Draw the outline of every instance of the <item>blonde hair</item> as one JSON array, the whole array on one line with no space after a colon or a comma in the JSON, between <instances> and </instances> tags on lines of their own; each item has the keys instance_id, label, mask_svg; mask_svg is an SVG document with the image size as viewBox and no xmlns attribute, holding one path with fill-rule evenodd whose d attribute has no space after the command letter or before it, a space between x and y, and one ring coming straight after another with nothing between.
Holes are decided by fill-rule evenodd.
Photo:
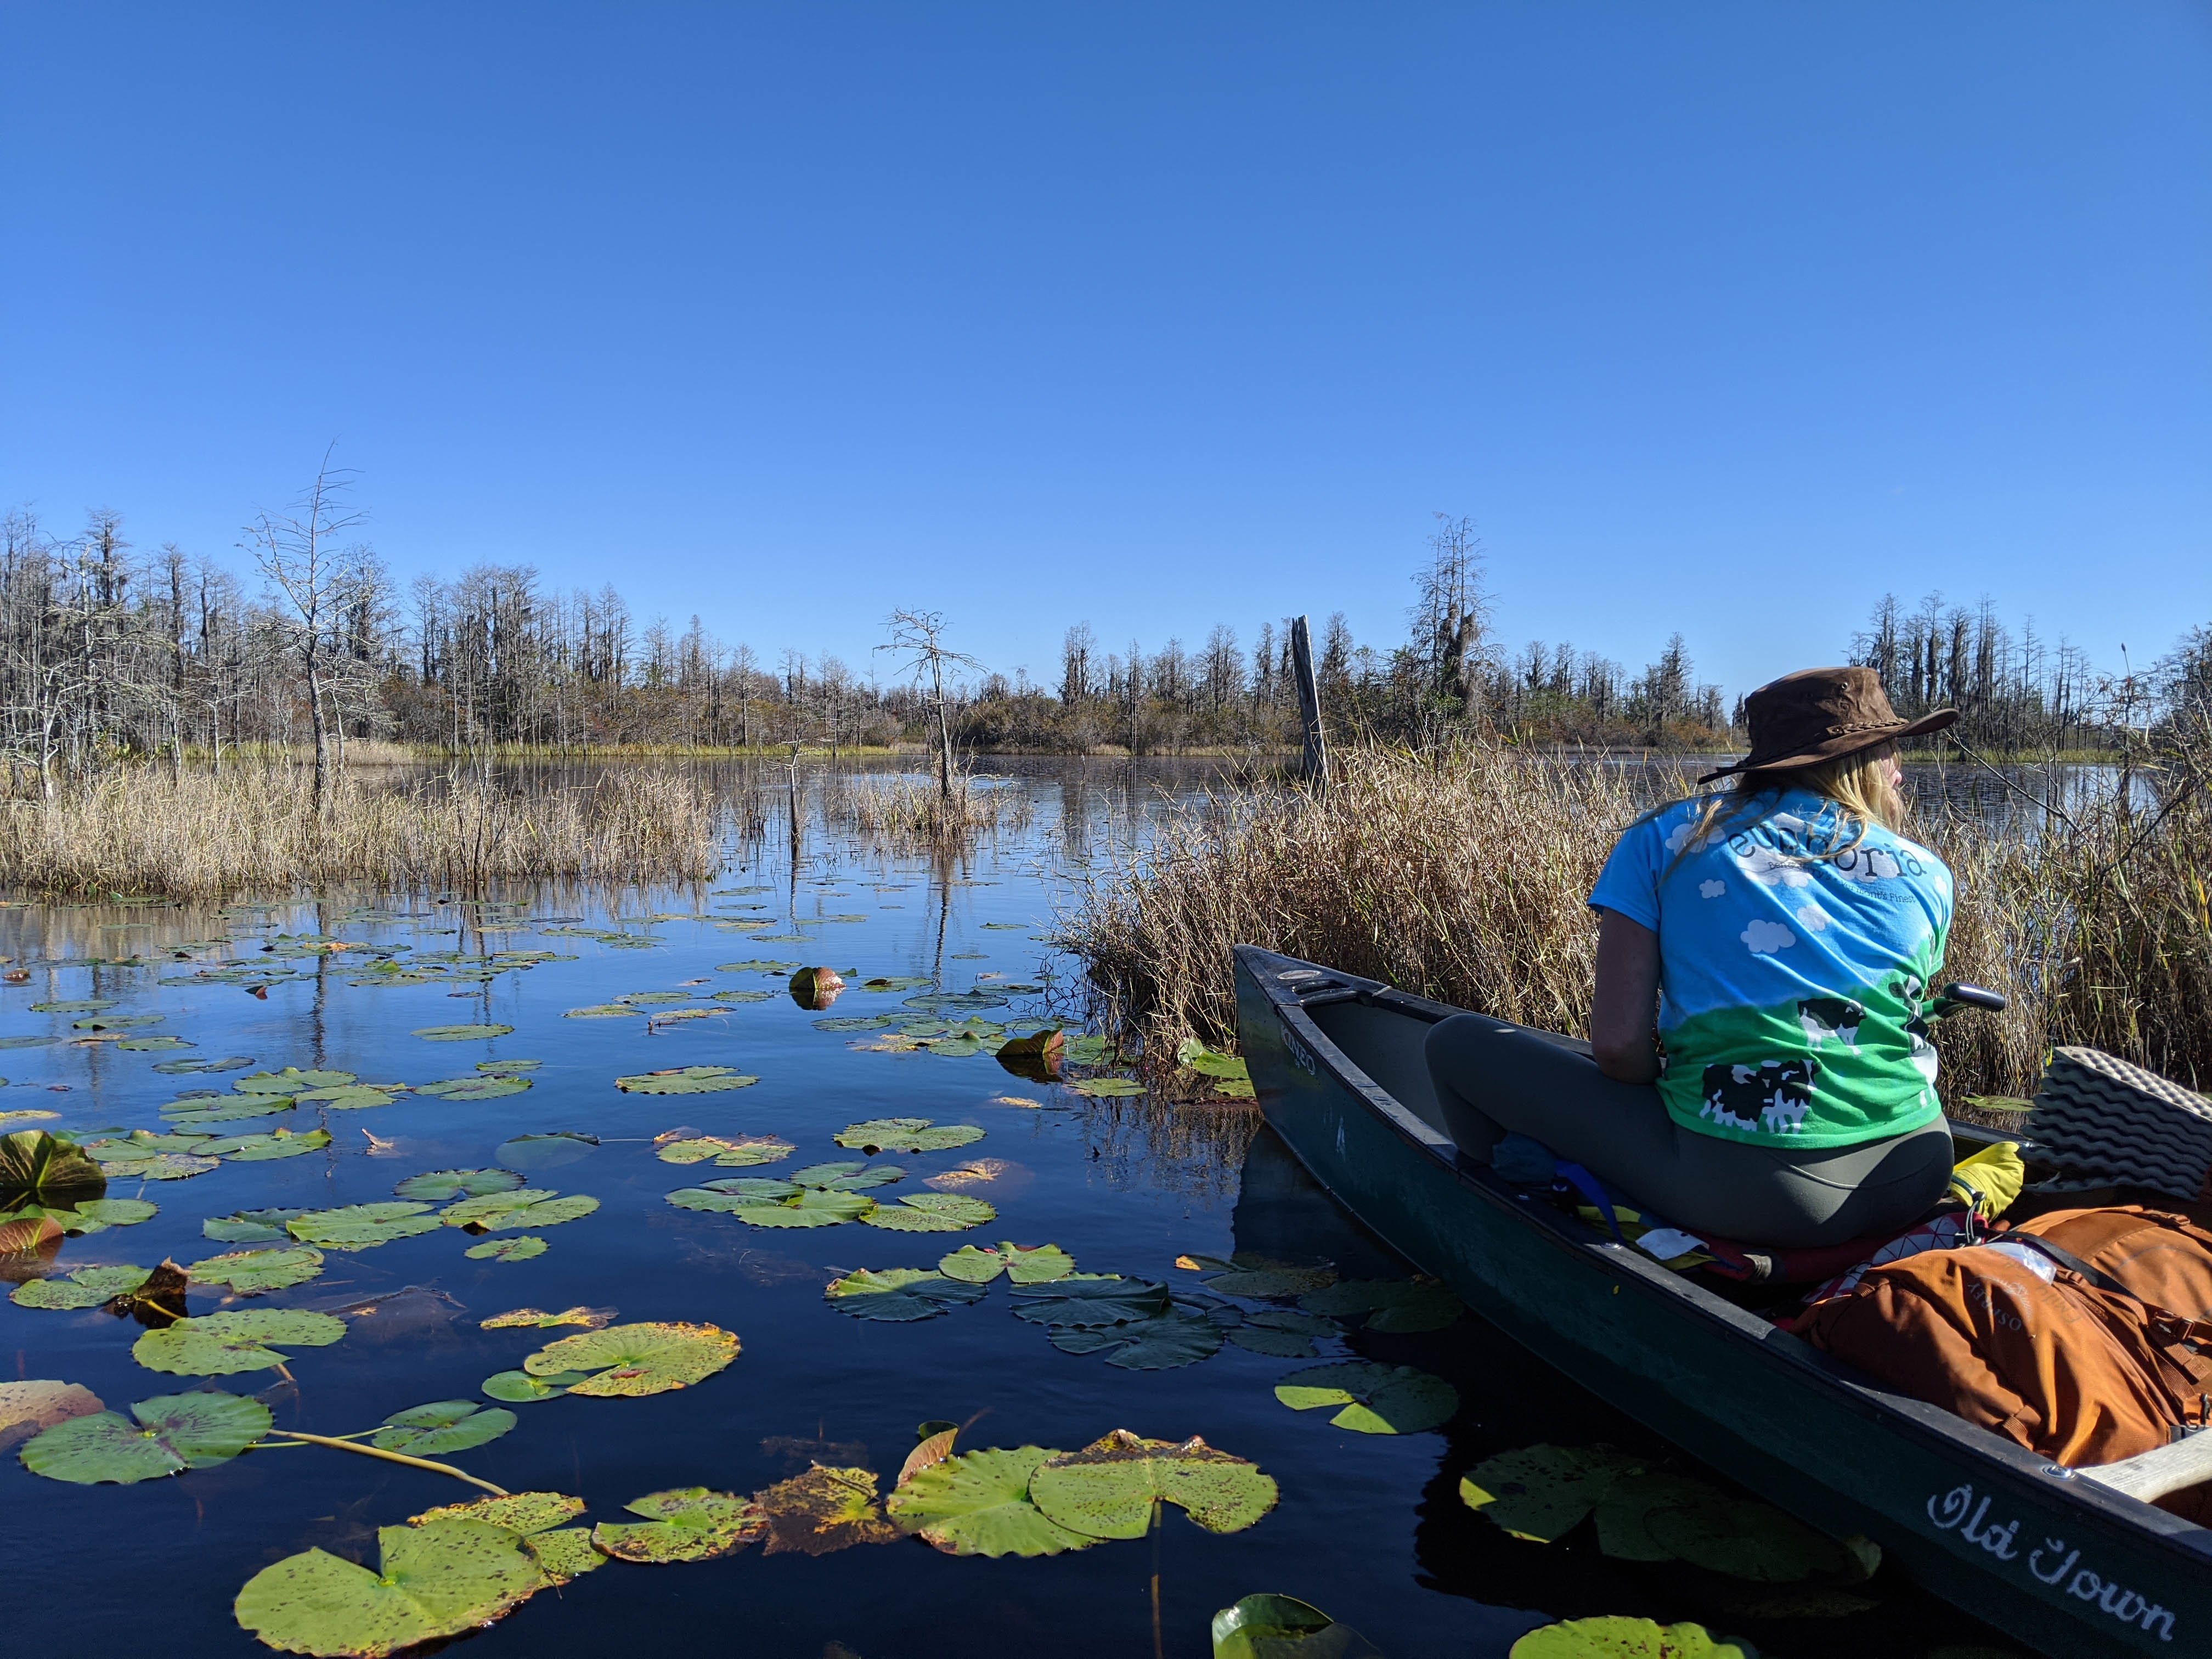
<instances>
[{"instance_id":1,"label":"blonde hair","mask_svg":"<svg viewBox=\"0 0 2212 1659\"><path fill-rule=\"evenodd\" d=\"M1856 848L1875 823L1893 833L1903 833L1909 817L1908 804L1892 784L1885 764L1893 754L1893 744L1885 743L1809 766L1753 769L1736 775L1730 787L1705 797L1693 826L1662 878L1728 824L1753 808L1760 798L1798 787L1822 795L1843 808L1841 829L1849 832L1850 839L1816 856L1824 862Z\"/></svg>"}]
</instances>

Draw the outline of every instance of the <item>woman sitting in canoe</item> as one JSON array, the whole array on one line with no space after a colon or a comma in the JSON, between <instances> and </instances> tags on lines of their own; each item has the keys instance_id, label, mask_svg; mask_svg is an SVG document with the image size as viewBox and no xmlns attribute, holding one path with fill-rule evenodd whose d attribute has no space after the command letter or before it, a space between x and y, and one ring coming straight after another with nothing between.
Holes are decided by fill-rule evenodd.
<instances>
[{"instance_id":1,"label":"woman sitting in canoe","mask_svg":"<svg viewBox=\"0 0 2212 1659\"><path fill-rule=\"evenodd\" d=\"M1858 667L1803 670L1764 686L1747 699L1751 755L1700 781L1735 775L1735 787L1655 810L1624 832L1588 902L1601 915L1589 1048L1478 1015L1459 1015L1432 1028L1426 1054L1446 1120L1463 1154L1484 1160L1505 1131L1532 1137L1680 1228L1740 1242L1805 1248L1909 1226L1944 1194L1954 1156L1937 1096L1922 1003L1941 966L1954 903L1951 872L1933 853L1900 833L1905 815L1895 743L1955 720L1948 708L1909 723L1895 714L1874 672Z\"/></svg>"}]
</instances>

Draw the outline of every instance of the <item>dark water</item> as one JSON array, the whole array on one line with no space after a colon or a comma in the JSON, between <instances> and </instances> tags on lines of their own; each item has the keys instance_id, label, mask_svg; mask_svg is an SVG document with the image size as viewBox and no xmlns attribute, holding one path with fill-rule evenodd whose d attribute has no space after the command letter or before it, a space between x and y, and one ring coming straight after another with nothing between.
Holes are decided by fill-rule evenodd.
<instances>
[{"instance_id":1,"label":"dark water","mask_svg":"<svg viewBox=\"0 0 2212 1659\"><path fill-rule=\"evenodd\" d=\"M1156 786L1192 773L1040 765L1008 783L1030 802L1030 817L951 860L872 847L815 813L794 869L772 787L766 836L732 842L729 869L696 891L503 893L538 921L488 927L482 908L421 893L381 898L403 921L345 920L366 894L258 912L23 907L0 913L0 952L31 967L29 982L0 988L0 1034L66 1039L0 1052L0 1111L53 1110L56 1130L151 1127L175 1094L234 1079L156 1073L169 1054L72 1045L74 1015L31 1013L34 1002L107 996L198 1046L177 1054L339 1069L371 1081L452 1079L484 1060L540 1060L527 1092L473 1104L409 1096L364 1111L301 1110L219 1130L329 1127L329 1151L143 1185L155 1218L66 1243L54 1269L216 1255L200 1223L241 1208L375 1202L417 1171L489 1165L512 1136L573 1130L600 1143L532 1183L599 1198L597 1213L544 1231L547 1253L519 1263L469 1261L455 1229L328 1257L321 1279L236 1306L310 1306L422 1287L290 1362L296 1390L263 1371L211 1383L270 1399L278 1427L343 1434L422 1402L466 1396L561 1332L477 1328L507 1309L613 1306L629 1321L713 1322L741 1337L737 1362L696 1387L641 1399L565 1398L519 1407L513 1432L451 1460L503 1487L579 1494L602 1521L647 1492L691 1485L750 1493L819 1461L895 1474L925 1419L966 1423L962 1446L1079 1447L1118 1427L1176 1441L1192 1435L1257 1462L1281 1484L1279 1506L1247 1532L1209 1535L1171 1508L1156 1536L1042 1559L951 1558L913 1540L812 1558L756 1550L690 1566L611 1564L468 1639L482 1655L678 1650L871 1659L1042 1651L1203 1656L1213 1610L1255 1590L1292 1591L1359 1628L1387 1654L1498 1655L1546 1620L1609 1612L1702 1620L1783 1655L1923 1653L1987 1634L1884 1574L1864 1594L1875 1607L1841 1620L1759 1617L1744 1586L1687 1569L1611 1563L1584 1541L1546 1547L1509 1539L1458 1502L1459 1474L1486 1455L1537 1441L1659 1448L1473 1319L1437 1333L1325 1339L1322 1352L1421 1366L1455 1382L1463 1407L1444 1431L1389 1437L1348 1433L1278 1404L1272 1385L1301 1364L1231 1347L1185 1369L1136 1372L1054 1350L1040 1328L1011 1317L1003 1280L980 1303L921 1324L867 1323L825 1304L823 1285L849 1268L927 1266L963 1243L1059 1243L1085 1269L1193 1284L1176 1256L1243 1251L1334 1261L1348 1278L1409 1272L1335 1209L1245 1109L1095 1100L1012 1076L990 1058L870 1052L816 1019L896 1010L902 996L848 991L828 1016L795 1006L775 977L717 966L763 957L931 979L948 989L1039 984L984 1018L1082 1014L1067 962L1046 940L1062 857L1131 826ZM64 1485L0 1455L0 1564L13 1650L99 1655L264 1652L231 1619L230 1598L263 1565L311 1546L374 1562L374 1528L474 1493L450 1479L315 1449L253 1450L223 1466L129 1486ZM772 1231L667 1205L665 1192L731 1172L658 1161L651 1140L669 1129L779 1134L799 1148L780 1169L847 1156L830 1139L848 1122L890 1115L981 1126L986 1139L959 1151L892 1158L908 1175L885 1199L984 1156L1008 1165L980 1188L1000 1218L963 1236L896 1234L859 1224ZM549 949L575 954L474 987L361 987L356 953L281 962L303 976L266 988L156 983L216 962L261 960L279 933L315 933L424 951ZM197 1385L135 1365L129 1322L0 1304L4 1376L82 1382L113 1408ZM659 1031L633 1019L564 1019L563 1012L639 991L777 989L779 995ZM618 1092L616 1077L685 1064L733 1065L761 1081L735 1092L658 1098ZM649 949L544 933L545 918L696 913L772 921L745 932L707 919L625 923ZM515 1028L492 1041L426 1042L414 1028L474 1020ZM145 957L152 967L85 966L89 956Z\"/></svg>"}]
</instances>

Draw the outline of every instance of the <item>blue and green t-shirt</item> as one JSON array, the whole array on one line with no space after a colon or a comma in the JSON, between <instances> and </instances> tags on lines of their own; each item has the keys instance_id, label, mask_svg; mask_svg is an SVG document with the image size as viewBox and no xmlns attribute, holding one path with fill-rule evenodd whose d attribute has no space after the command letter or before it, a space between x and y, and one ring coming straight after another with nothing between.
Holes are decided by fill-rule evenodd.
<instances>
[{"instance_id":1,"label":"blue and green t-shirt","mask_svg":"<svg viewBox=\"0 0 2212 1659\"><path fill-rule=\"evenodd\" d=\"M1673 1121L1690 1130L1756 1144L1806 1147L1844 1146L1909 1132L1939 1117L1936 1055L1923 1015L1923 999L1942 962L1954 902L1952 874L1931 851L1875 823L1865 826L1822 795L1794 789L1730 805L1701 843L1689 845L1703 803L1681 801L1638 822L1621 836L1588 902L1656 931L1660 943L1662 1074L1657 1085Z\"/></svg>"}]
</instances>

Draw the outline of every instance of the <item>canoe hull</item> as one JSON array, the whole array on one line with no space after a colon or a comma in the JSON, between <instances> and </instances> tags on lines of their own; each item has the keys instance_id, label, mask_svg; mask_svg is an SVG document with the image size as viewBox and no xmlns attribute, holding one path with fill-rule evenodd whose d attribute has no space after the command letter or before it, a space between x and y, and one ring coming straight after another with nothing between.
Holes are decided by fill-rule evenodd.
<instances>
[{"instance_id":1,"label":"canoe hull","mask_svg":"<svg viewBox=\"0 0 2212 1659\"><path fill-rule=\"evenodd\" d=\"M1932 1407L1863 1385L1800 1340L1682 1280L1632 1249L1581 1236L1486 1172L1457 1169L1449 1143L1390 1097L1326 1035L1276 974L1310 966L1240 946L1237 976L1241 1043L1266 1119L1334 1199L1415 1265L1444 1280L1484 1318L1617 1408L1784 1509L1835 1535L1866 1534L1929 1589L2033 1646L2067 1656L2212 1651L2212 1534L2081 1481L2037 1457Z\"/></svg>"}]
</instances>

